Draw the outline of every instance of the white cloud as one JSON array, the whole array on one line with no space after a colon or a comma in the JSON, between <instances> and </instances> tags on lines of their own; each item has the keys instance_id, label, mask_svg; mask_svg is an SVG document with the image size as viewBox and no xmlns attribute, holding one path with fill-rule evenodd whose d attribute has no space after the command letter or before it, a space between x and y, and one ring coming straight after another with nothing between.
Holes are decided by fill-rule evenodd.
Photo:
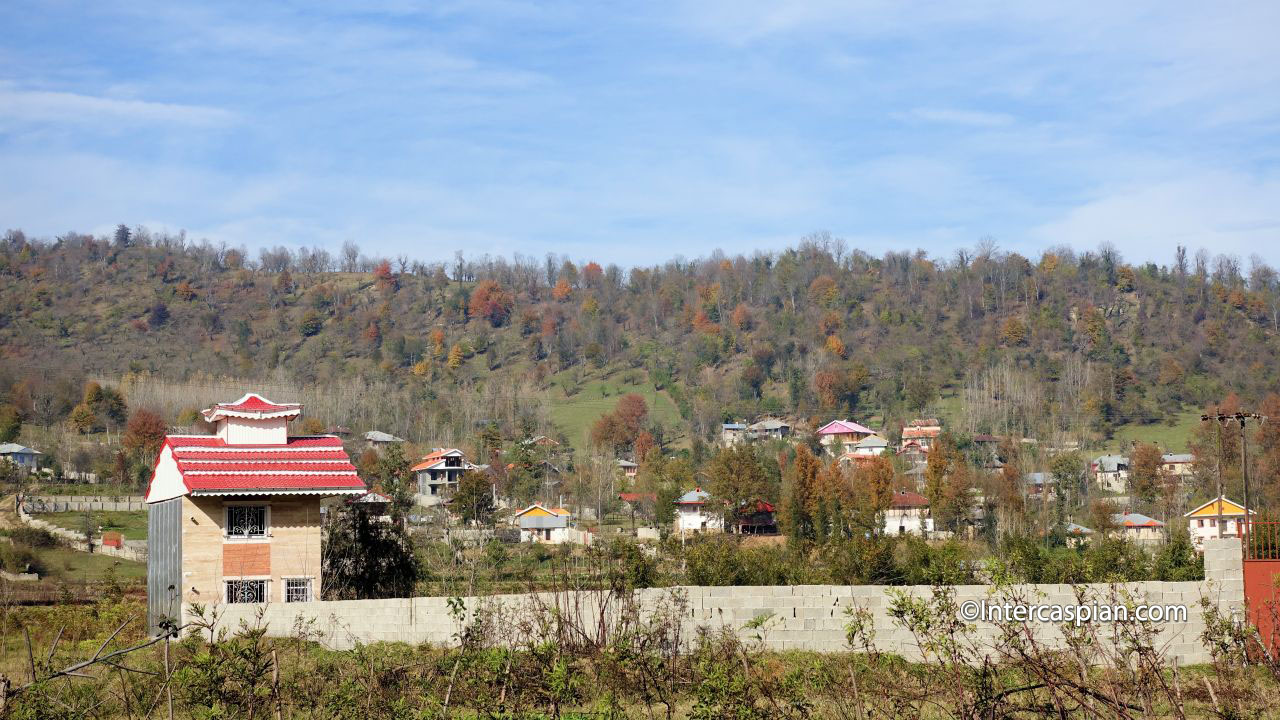
<instances>
[{"instance_id":1,"label":"white cloud","mask_svg":"<svg viewBox=\"0 0 1280 720\"><path fill-rule=\"evenodd\" d=\"M109 120L138 123L172 123L196 126L211 126L229 123L236 117L233 113L220 108L197 105L157 102L136 99L107 97L56 91L14 89L11 84L0 84L0 118L31 123L93 123Z\"/></svg>"},{"instance_id":2,"label":"white cloud","mask_svg":"<svg viewBox=\"0 0 1280 720\"><path fill-rule=\"evenodd\" d=\"M1105 242L1134 251L1140 257L1168 258L1175 244L1244 256L1260 252L1275 261L1275 248L1280 245L1280 177L1253 177L1242 173L1218 170L1191 174L1157 183L1100 190L1095 198L1034 229L1031 235L1049 245L1063 243L1079 247L1093 247Z\"/></svg>"},{"instance_id":3,"label":"white cloud","mask_svg":"<svg viewBox=\"0 0 1280 720\"><path fill-rule=\"evenodd\" d=\"M916 108L906 113L894 114L898 119L923 121L933 123L957 125L975 127L997 127L1011 125L1016 120L1013 116L1005 113L987 112L947 108Z\"/></svg>"}]
</instances>

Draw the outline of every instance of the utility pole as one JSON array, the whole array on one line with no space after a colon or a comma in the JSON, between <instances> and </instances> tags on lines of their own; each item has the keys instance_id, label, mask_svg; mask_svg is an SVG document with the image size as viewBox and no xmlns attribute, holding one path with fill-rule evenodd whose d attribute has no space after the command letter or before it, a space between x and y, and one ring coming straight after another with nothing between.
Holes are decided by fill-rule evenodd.
<instances>
[{"instance_id":1,"label":"utility pole","mask_svg":"<svg viewBox=\"0 0 1280 720\"><path fill-rule=\"evenodd\" d=\"M1216 463L1218 500L1217 515L1218 537L1223 537L1223 516L1222 455L1223 449L1222 428L1228 422L1239 422L1240 431L1241 467L1243 488L1244 528L1246 535L1251 525L1251 501L1248 470L1247 423L1252 419L1263 423L1269 418L1255 413L1238 412L1231 414L1218 412L1201 416L1202 423L1212 420L1217 421L1217 454Z\"/></svg>"}]
</instances>

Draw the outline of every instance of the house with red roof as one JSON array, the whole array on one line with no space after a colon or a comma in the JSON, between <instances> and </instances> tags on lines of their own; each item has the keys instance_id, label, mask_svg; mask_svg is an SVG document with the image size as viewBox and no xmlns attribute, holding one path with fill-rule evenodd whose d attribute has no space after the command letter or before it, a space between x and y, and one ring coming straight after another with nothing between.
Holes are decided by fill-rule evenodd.
<instances>
[{"instance_id":1,"label":"house with red roof","mask_svg":"<svg viewBox=\"0 0 1280 720\"><path fill-rule=\"evenodd\" d=\"M902 429L900 451L906 451L913 446L927 454L936 440L940 437L942 430L941 423L936 419L930 418L912 420Z\"/></svg>"},{"instance_id":2,"label":"house with red roof","mask_svg":"<svg viewBox=\"0 0 1280 720\"><path fill-rule=\"evenodd\" d=\"M1113 515L1111 519L1117 535L1132 542L1144 544L1161 542L1165 540L1165 523L1140 513L1127 511Z\"/></svg>"},{"instance_id":3,"label":"house with red roof","mask_svg":"<svg viewBox=\"0 0 1280 720\"><path fill-rule=\"evenodd\" d=\"M415 474L418 487L418 504L429 507L447 503L456 488L461 477L466 471L485 470L488 466L476 465L469 462L462 451L456 448L436 448L409 469Z\"/></svg>"},{"instance_id":4,"label":"house with red roof","mask_svg":"<svg viewBox=\"0 0 1280 720\"><path fill-rule=\"evenodd\" d=\"M884 531L886 535L900 535L907 534L926 535L934 530L933 520L930 516L930 504L928 499L921 494L904 490L898 490L894 494L889 507L885 510Z\"/></svg>"},{"instance_id":5,"label":"house with red roof","mask_svg":"<svg viewBox=\"0 0 1280 720\"><path fill-rule=\"evenodd\" d=\"M860 441L875 434L873 430L856 422L845 419L838 419L830 422L818 429L816 433L821 444L828 454L839 456L852 450L854 445Z\"/></svg>"},{"instance_id":6,"label":"house with red roof","mask_svg":"<svg viewBox=\"0 0 1280 720\"><path fill-rule=\"evenodd\" d=\"M179 621L184 604L296 602L320 598L322 586L322 500L337 496L362 496L368 491L337 436L289 436L288 423L302 413L298 403L275 403L253 392L232 403L218 403L203 412L204 419L215 427L214 435L166 435L148 486L148 617L153 629L164 619Z\"/></svg>"}]
</instances>

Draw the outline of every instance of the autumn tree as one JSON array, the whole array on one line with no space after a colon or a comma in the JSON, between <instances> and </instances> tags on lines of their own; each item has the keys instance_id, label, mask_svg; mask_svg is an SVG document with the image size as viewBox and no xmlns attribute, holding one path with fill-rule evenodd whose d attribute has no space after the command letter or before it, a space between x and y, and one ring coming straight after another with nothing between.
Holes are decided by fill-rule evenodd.
<instances>
[{"instance_id":1,"label":"autumn tree","mask_svg":"<svg viewBox=\"0 0 1280 720\"><path fill-rule=\"evenodd\" d=\"M136 458L147 460L157 457L164 442L164 438L167 433L167 426L159 415L146 409L137 409L131 414L121 439L121 445Z\"/></svg>"},{"instance_id":2,"label":"autumn tree","mask_svg":"<svg viewBox=\"0 0 1280 720\"><path fill-rule=\"evenodd\" d=\"M893 497L894 471L890 458L883 456L875 456L858 463L854 471L853 482L861 500L853 509L853 518L863 529L878 534L883 530L883 515L891 505Z\"/></svg>"},{"instance_id":3,"label":"autumn tree","mask_svg":"<svg viewBox=\"0 0 1280 720\"><path fill-rule=\"evenodd\" d=\"M615 452L621 452L632 448L638 436L645 428L648 418L648 407L643 397L633 392L620 398L613 411L602 416L593 424L590 434L591 445L610 448Z\"/></svg>"},{"instance_id":4,"label":"autumn tree","mask_svg":"<svg viewBox=\"0 0 1280 720\"><path fill-rule=\"evenodd\" d=\"M71 412L69 417L72 427L82 434L92 432L98 427L98 420L92 409L86 404L82 402L74 407Z\"/></svg>"},{"instance_id":5,"label":"autumn tree","mask_svg":"<svg viewBox=\"0 0 1280 720\"><path fill-rule=\"evenodd\" d=\"M1129 483L1131 494L1148 503L1152 503L1163 493L1165 481L1163 467L1162 452L1157 445L1146 443L1137 443L1129 454Z\"/></svg>"},{"instance_id":6,"label":"autumn tree","mask_svg":"<svg viewBox=\"0 0 1280 720\"><path fill-rule=\"evenodd\" d=\"M817 481L821 468L821 462L806 445L800 445L785 475L784 511L783 520L793 540L800 541L814 538L814 520L810 511L817 498Z\"/></svg>"},{"instance_id":7,"label":"autumn tree","mask_svg":"<svg viewBox=\"0 0 1280 720\"><path fill-rule=\"evenodd\" d=\"M495 281L491 280L484 280L477 285L472 292L470 299L470 314L475 317L480 317L488 320L493 327L499 327L505 324L511 313L515 303L514 297Z\"/></svg>"},{"instance_id":8,"label":"autumn tree","mask_svg":"<svg viewBox=\"0 0 1280 720\"><path fill-rule=\"evenodd\" d=\"M399 278L393 271L389 261L383 260L374 268L373 275L378 288L384 292L392 292L398 289L399 285Z\"/></svg>"}]
</instances>

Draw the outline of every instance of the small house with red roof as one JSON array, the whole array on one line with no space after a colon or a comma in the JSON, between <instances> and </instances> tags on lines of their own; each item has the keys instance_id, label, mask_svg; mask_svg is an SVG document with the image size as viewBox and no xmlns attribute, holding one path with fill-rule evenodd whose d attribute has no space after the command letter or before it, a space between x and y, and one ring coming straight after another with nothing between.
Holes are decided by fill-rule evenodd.
<instances>
[{"instance_id":1,"label":"small house with red roof","mask_svg":"<svg viewBox=\"0 0 1280 720\"><path fill-rule=\"evenodd\" d=\"M906 534L925 535L934 530L933 519L929 516L930 508L929 499L918 493L899 489L894 494L889 507L885 510L884 532L889 535L902 535Z\"/></svg>"},{"instance_id":2,"label":"small house with red roof","mask_svg":"<svg viewBox=\"0 0 1280 720\"><path fill-rule=\"evenodd\" d=\"M776 510L774 504L759 500L757 501L744 503L738 510L734 518L734 523L739 534L774 534L778 533L776 521Z\"/></svg>"},{"instance_id":3,"label":"small house with red roof","mask_svg":"<svg viewBox=\"0 0 1280 720\"><path fill-rule=\"evenodd\" d=\"M300 403L276 403L250 392L235 402L217 404L203 412L204 419L215 427L214 435L166 435L148 486L148 617L153 630L164 619L179 621L184 604L260 603L309 601L321 597L322 500L336 496L362 496L368 491L343 447L341 439L331 435L289 436L287 423L302 414Z\"/></svg>"},{"instance_id":4,"label":"small house with red roof","mask_svg":"<svg viewBox=\"0 0 1280 720\"><path fill-rule=\"evenodd\" d=\"M845 419L841 420L834 420L819 428L816 433L820 443L828 453L834 456L839 456L853 449L852 446L862 440L876 434L872 429L850 420Z\"/></svg>"},{"instance_id":5,"label":"small house with red roof","mask_svg":"<svg viewBox=\"0 0 1280 720\"><path fill-rule=\"evenodd\" d=\"M911 420L902 430L901 439L900 454L905 454L916 451L926 455L943 432L941 424L937 419L931 418Z\"/></svg>"},{"instance_id":6,"label":"small house with red roof","mask_svg":"<svg viewBox=\"0 0 1280 720\"><path fill-rule=\"evenodd\" d=\"M437 448L424 457L410 469L415 475L418 487L418 503L428 507L447 503L463 474L468 471L483 470L488 467L473 464L468 461L462 451L456 448Z\"/></svg>"},{"instance_id":7,"label":"small house with red roof","mask_svg":"<svg viewBox=\"0 0 1280 720\"><path fill-rule=\"evenodd\" d=\"M1165 538L1165 523L1140 513L1126 511L1112 516L1112 522L1115 527L1115 531L1118 536L1135 543L1153 543L1162 542Z\"/></svg>"}]
</instances>

